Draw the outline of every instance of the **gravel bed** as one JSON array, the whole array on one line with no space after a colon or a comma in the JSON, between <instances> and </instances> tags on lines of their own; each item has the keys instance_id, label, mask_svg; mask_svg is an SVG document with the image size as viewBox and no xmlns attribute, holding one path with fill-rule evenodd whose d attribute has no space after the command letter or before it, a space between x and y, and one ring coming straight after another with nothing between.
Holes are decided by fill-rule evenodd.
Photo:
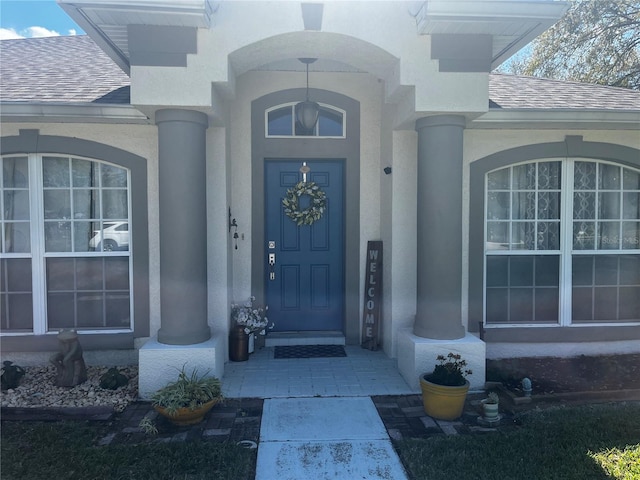
<instances>
[{"instance_id":1,"label":"gravel bed","mask_svg":"<svg viewBox=\"0 0 640 480\"><path fill-rule=\"evenodd\" d=\"M123 411L129 404L137 399L138 391L138 366L118 367L119 371L129 379L128 384L115 390L104 389L99 386L101 376L108 371L109 367L103 366L87 366L87 381L74 387L55 387L56 368L52 365L39 367L23 367L26 373L17 388L0 392L1 407L40 408L59 407L112 406L117 413Z\"/></svg>"}]
</instances>

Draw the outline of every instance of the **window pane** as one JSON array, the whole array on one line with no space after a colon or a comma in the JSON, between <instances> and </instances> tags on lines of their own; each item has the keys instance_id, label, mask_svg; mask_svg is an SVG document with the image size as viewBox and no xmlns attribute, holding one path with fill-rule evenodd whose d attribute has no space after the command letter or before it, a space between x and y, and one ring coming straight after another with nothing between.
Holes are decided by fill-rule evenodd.
<instances>
[{"instance_id":1,"label":"window pane","mask_svg":"<svg viewBox=\"0 0 640 480\"><path fill-rule=\"evenodd\" d=\"M102 185L103 188L112 187L127 188L127 171L122 168L110 165L104 164L100 164L101 171Z\"/></svg>"},{"instance_id":2,"label":"window pane","mask_svg":"<svg viewBox=\"0 0 640 480\"><path fill-rule=\"evenodd\" d=\"M559 190L561 185L561 162L542 162L538 163L538 171L537 188L541 190Z\"/></svg>"},{"instance_id":3,"label":"window pane","mask_svg":"<svg viewBox=\"0 0 640 480\"><path fill-rule=\"evenodd\" d=\"M121 190L103 190L102 194L103 204L103 218L108 219L124 219L128 218L128 213L127 190Z\"/></svg>"},{"instance_id":4,"label":"window pane","mask_svg":"<svg viewBox=\"0 0 640 480\"><path fill-rule=\"evenodd\" d=\"M510 290L510 321L514 323L531 323L533 320L533 288L514 288Z\"/></svg>"},{"instance_id":5,"label":"window pane","mask_svg":"<svg viewBox=\"0 0 640 480\"><path fill-rule=\"evenodd\" d=\"M30 224L26 222L6 222L4 225L4 240L3 245L5 253L27 253L31 251L30 238Z\"/></svg>"},{"instance_id":6,"label":"window pane","mask_svg":"<svg viewBox=\"0 0 640 480\"><path fill-rule=\"evenodd\" d=\"M488 287L503 286L508 286L508 267L509 257L503 256L489 256L487 259L487 279L486 283Z\"/></svg>"},{"instance_id":7,"label":"window pane","mask_svg":"<svg viewBox=\"0 0 640 480\"><path fill-rule=\"evenodd\" d=\"M49 258L46 263L48 292L48 320L49 328L83 328L87 329L130 328L129 257L85 257L81 258Z\"/></svg>"},{"instance_id":8,"label":"window pane","mask_svg":"<svg viewBox=\"0 0 640 480\"><path fill-rule=\"evenodd\" d=\"M640 172L633 171L629 169L625 168L623 171L623 188L626 190L640 190Z\"/></svg>"},{"instance_id":9,"label":"window pane","mask_svg":"<svg viewBox=\"0 0 640 480\"><path fill-rule=\"evenodd\" d=\"M553 323L557 323L559 319L559 289L555 288L535 288L535 322Z\"/></svg>"},{"instance_id":10,"label":"window pane","mask_svg":"<svg viewBox=\"0 0 640 480\"><path fill-rule=\"evenodd\" d=\"M538 219L560 219L560 192L540 192L538 195Z\"/></svg>"},{"instance_id":11,"label":"window pane","mask_svg":"<svg viewBox=\"0 0 640 480\"><path fill-rule=\"evenodd\" d=\"M535 257L535 286L559 286L559 256L551 255L546 256L539 256Z\"/></svg>"},{"instance_id":12,"label":"window pane","mask_svg":"<svg viewBox=\"0 0 640 480\"><path fill-rule=\"evenodd\" d=\"M598 187L604 190L619 190L621 187L621 171L620 167L601 163L597 165L599 165Z\"/></svg>"},{"instance_id":13,"label":"window pane","mask_svg":"<svg viewBox=\"0 0 640 480\"><path fill-rule=\"evenodd\" d=\"M573 233L573 248L576 250L591 250L595 249L595 222L574 222Z\"/></svg>"},{"instance_id":14,"label":"window pane","mask_svg":"<svg viewBox=\"0 0 640 480\"><path fill-rule=\"evenodd\" d=\"M512 197L513 201L513 211L512 218L515 220L521 219L526 220L535 220L536 216L536 196L535 192L515 192Z\"/></svg>"},{"instance_id":15,"label":"window pane","mask_svg":"<svg viewBox=\"0 0 640 480\"><path fill-rule=\"evenodd\" d=\"M512 235L511 250L535 250L535 240L536 236L535 231L535 222L520 222L518 223L514 223L512 229Z\"/></svg>"},{"instance_id":16,"label":"window pane","mask_svg":"<svg viewBox=\"0 0 640 480\"><path fill-rule=\"evenodd\" d=\"M98 173L99 167L99 163L91 161L78 159L72 159L72 179L73 187L99 187L99 177Z\"/></svg>"},{"instance_id":17,"label":"window pane","mask_svg":"<svg viewBox=\"0 0 640 480\"><path fill-rule=\"evenodd\" d=\"M4 158L2 161L2 186L6 188L15 188L26 189L29 187L28 178L28 166L27 157L13 157L11 158Z\"/></svg>"},{"instance_id":18,"label":"window pane","mask_svg":"<svg viewBox=\"0 0 640 480\"><path fill-rule=\"evenodd\" d=\"M603 250L615 250L620 248L620 222L598 222L598 229L599 233L597 245L597 248Z\"/></svg>"},{"instance_id":19,"label":"window pane","mask_svg":"<svg viewBox=\"0 0 640 480\"><path fill-rule=\"evenodd\" d=\"M560 225L559 222L538 222L538 237L537 250L560 250L560 234L559 229Z\"/></svg>"},{"instance_id":20,"label":"window pane","mask_svg":"<svg viewBox=\"0 0 640 480\"><path fill-rule=\"evenodd\" d=\"M640 307L640 255L589 255L589 256L573 256L572 322L576 323L585 322L609 322L636 321L640 319L638 314Z\"/></svg>"},{"instance_id":21,"label":"window pane","mask_svg":"<svg viewBox=\"0 0 640 480\"><path fill-rule=\"evenodd\" d=\"M73 191L73 197L74 219L99 219L100 217L99 190L95 189L82 189Z\"/></svg>"},{"instance_id":22,"label":"window pane","mask_svg":"<svg viewBox=\"0 0 640 480\"><path fill-rule=\"evenodd\" d=\"M79 252L95 251L95 246L92 246L92 240L95 234L94 232L99 231L100 222L74 222L73 226L74 228L74 251Z\"/></svg>"},{"instance_id":23,"label":"window pane","mask_svg":"<svg viewBox=\"0 0 640 480\"><path fill-rule=\"evenodd\" d=\"M502 250L509 249L509 223L505 222L490 222L487 226L487 249L494 250Z\"/></svg>"},{"instance_id":24,"label":"window pane","mask_svg":"<svg viewBox=\"0 0 640 480\"><path fill-rule=\"evenodd\" d=\"M636 192L631 193L623 193L623 219L636 219L640 220L640 193Z\"/></svg>"},{"instance_id":25,"label":"window pane","mask_svg":"<svg viewBox=\"0 0 640 480\"><path fill-rule=\"evenodd\" d=\"M3 220L29 220L30 216L29 190L6 190L4 194Z\"/></svg>"},{"instance_id":26,"label":"window pane","mask_svg":"<svg viewBox=\"0 0 640 480\"><path fill-rule=\"evenodd\" d=\"M630 288L624 287L620 289L620 312L619 314L620 320L640 320L640 287L632 287Z\"/></svg>"},{"instance_id":27,"label":"window pane","mask_svg":"<svg viewBox=\"0 0 640 480\"><path fill-rule=\"evenodd\" d=\"M574 194L573 211L573 219L595 219L595 201L596 197L595 193L579 192Z\"/></svg>"},{"instance_id":28,"label":"window pane","mask_svg":"<svg viewBox=\"0 0 640 480\"><path fill-rule=\"evenodd\" d=\"M33 308L32 285L31 259L16 258L14 259L0 259L0 329L10 331L31 331L33 327Z\"/></svg>"},{"instance_id":29,"label":"window pane","mask_svg":"<svg viewBox=\"0 0 640 480\"><path fill-rule=\"evenodd\" d=\"M622 249L640 249L640 222L623 222L623 230Z\"/></svg>"},{"instance_id":30,"label":"window pane","mask_svg":"<svg viewBox=\"0 0 640 480\"><path fill-rule=\"evenodd\" d=\"M510 258L510 286L533 286L533 273L534 257L528 256L515 256Z\"/></svg>"},{"instance_id":31,"label":"window pane","mask_svg":"<svg viewBox=\"0 0 640 480\"><path fill-rule=\"evenodd\" d=\"M45 238L45 250L48 252L70 252L72 247L71 234L71 222L61 222L45 222L44 228Z\"/></svg>"},{"instance_id":32,"label":"window pane","mask_svg":"<svg viewBox=\"0 0 640 480\"><path fill-rule=\"evenodd\" d=\"M71 219L71 213L70 194L69 190L44 190L44 219Z\"/></svg>"},{"instance_id":33,"label":"window pane","mask_svg":"<svg viewBox=\"0 0 640 480\"><path fill-rule=\"evenodd\" d=\"M513 183L512 188L515 190L534 190L536 187L536 163L527 163L529 164L514 166L513 169Z\"/></svg>"},{"instance_id":34,"label":"window pane","mask_svg":"<svg viewBox=\"0 0 640 480\"><path fill-rule=\"evenodd\" d=\"M277 135L288 136L292 135L292 126L293 122L292 111L292 107L287 107L275 110L268 113L268 135Z\"/></svg>"},{"instance_id":35,"label":"window pane","mask_svg":"<svg viewBox=\"0 0 640 480\"><path fill-rule=\"evenodd\" d=\"M51 157L43 157L43 184L45 188L50 187L70 187L69 168L69 161L67 158Z\"/></svg>"},{"instance_id":36,"label":"window pane","mask_svg":"<svg viewBox=\"0 0 640 480\"><path fill-rule=\"evenodd\" d=\"M594 190L596 186L596 162L588 162L581 161L575 162L574 171L574 190Z\"/></svg>"},{"instance_id":37,"label":"window pane","mask_svg":"<svg viewBox=\"0 0 640 480\"><path fill-rule=\"evenodd\" d=\"M343 136L343 117L342 113L337 111L321 108L319 114L318 124L319 126L319 136Z\"/></svg>"},{"instance_id":38,"label":"window pane","mask_svg":"<svg viewBox=\"0 0 640 480\"><path fill-rule=\"evenodd\" d=\"M510 187L510 168L505 168L500 170L492 172L487 175L487 186L488 190L508 190Z\"/></svg>"},{"instance_id":39,"label":"window pane","mask_svg":"<svg viewBox=\"0 0 640 480\"><path fill-rule=\"evenodd\" d=\"M620 194L616 192L608 192L606 193L598 193L598 219L620 219Z\"/></svg>"},{"instance_id":40,"label":"window pane","mask_svg":"<svg viewBox=\"0 0 640 480\"><path fill-rule=\"evenodd\" d=\"M510 219L510 211L509 192L489 192L487 199L487 218L491 220L504 219Z\"/></svg>"},{"instance_id":41,"label":"window pane","mask_svg":"<svg viewBox=\"0 0 640 480\"><path fill-rule=\"evenodd\" d=\"M509 292L508 288L488 288L486 292L486 323L505 323L509 322L509 310L508 306Z\"/></svg>"}]
</instances>

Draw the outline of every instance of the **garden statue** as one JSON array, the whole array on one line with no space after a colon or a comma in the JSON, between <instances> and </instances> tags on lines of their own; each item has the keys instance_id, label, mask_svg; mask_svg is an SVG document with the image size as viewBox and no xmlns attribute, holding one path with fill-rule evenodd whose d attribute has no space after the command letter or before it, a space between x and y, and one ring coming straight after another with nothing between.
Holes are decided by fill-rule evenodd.
<instances>
[{"instance_id":1,"label":"garden statue","mask_svg":"<svg viewBox=\"0 0 640 480\"><path fill-rule=\"evenodd\" d=\"M52 356L50 360L57 368L57 375L55 385L60 386L72 387L80 384L87 380L87 375L82 348L79 342L76 330L63 330L57 335L60 346L60 351Z\"/></svg>"},{"instance_id":2,"label":"garden statue","mask_svg":"<svg viewBox=\"0 0 640 480\"><path fill-rule=\"evenodd\" d=\"M11 389L14 389L19 385L21 377L25 375L25 370L21 367L17 365L13 365L13 362L9 361L3 361L2 373L0 377L1 385L1 389L4 391Z\"/></svg>"}]
</instances>

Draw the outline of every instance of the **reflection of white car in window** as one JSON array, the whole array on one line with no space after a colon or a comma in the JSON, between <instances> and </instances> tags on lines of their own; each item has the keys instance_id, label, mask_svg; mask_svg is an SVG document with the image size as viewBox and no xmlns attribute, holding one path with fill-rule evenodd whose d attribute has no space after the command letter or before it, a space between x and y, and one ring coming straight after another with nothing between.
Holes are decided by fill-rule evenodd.
<instances>
[{"instance_id":1,"label":"reflection of white car in window","mask_svg":"<svg viewBox=\"0 0 640 480\"><path fill-rule=\"evenodd\" d=\"M91 239L89 243L90 248L99 251L105 251L128 250L129 246L129 237L128 222L104 222L102 231L98 230L94 231L94 235Z\"/></svg>"}]
</instances>

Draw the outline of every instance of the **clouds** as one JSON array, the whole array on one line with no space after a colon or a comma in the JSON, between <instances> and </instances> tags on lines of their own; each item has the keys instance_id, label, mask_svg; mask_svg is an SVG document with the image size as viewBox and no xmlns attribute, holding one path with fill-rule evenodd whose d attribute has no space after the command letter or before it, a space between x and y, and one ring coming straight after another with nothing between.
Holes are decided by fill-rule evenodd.
<instances>
[{"instance_id":1,"label":"clouds","mask_svg":"<svg viewBox=\"0 0 640 480\"><path fill-rule=\"evenodd\" d=\"M13 28L0 28L0 40L13 39L43 37L60 36L61 34L54 30L50 30L44 27L38 26L31 26L18 32ZM76 35L76 29L70 29L65 35Z\"/></svg>"}]
</instances>

